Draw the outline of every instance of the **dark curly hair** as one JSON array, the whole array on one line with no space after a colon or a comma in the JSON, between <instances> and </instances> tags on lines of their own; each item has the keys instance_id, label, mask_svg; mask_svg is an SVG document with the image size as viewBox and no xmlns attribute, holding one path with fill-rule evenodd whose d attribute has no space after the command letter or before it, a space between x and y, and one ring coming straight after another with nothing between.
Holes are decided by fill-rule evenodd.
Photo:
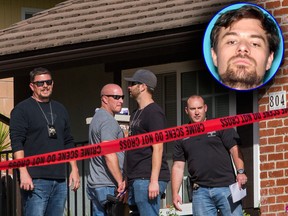
<instances>
[{"instance_id":1,"label":"dark curly hair","mask_svg":"<svg viewBox=\"0 0 288 216\"><path fill-rule=\"evenodd\" d=\"M262 27L266 34L268 40L270 53L272 52L276 52L278 48L278 44L280 43L280 39L278 29L276 24L268 15L268 14L263 13L258 7L250 5L245 5L240 8L231 10L224 13L220 15L220 16L217 20L211 32L210 38L211 42L211 47L215 50L216 50L218 43L220 29L223 27L226 28L230 27L232 24L244 18L248 18L257 19L261 22Z\"/></svg>"}]
</instances>

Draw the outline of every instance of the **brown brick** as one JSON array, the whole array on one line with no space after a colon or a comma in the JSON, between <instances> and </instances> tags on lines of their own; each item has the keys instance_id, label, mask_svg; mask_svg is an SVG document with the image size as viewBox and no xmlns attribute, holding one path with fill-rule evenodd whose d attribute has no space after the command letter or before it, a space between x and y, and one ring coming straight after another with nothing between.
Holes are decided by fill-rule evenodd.
<instances>
[{"instance_id":1,"label":"brown brick","mask_svg":"<svg viewBox=\"0 0 288 216\"><path fill-rule=\"evenodd\" d=\"M259 123L259 128L266 128L267 127L266 124L267 126L266 122L268 121L262 121L260 122ZM288 119L287 122L288 124Z\"/></svg>"},{"instance_id":2,"label":"brown brick","mask_svg":"<svg viewBox=\"0 0 288 216\"><path fill-rule=\"evenodd\" d=\"M277 161L285 159L284 158L284 157L283 153L276 153L274 154L269 154L268 157L268 161Z\"/></svg>"},{"instance_id":3,"label":"brown brick","mask_svg":"<svg viewBox=\"0 0 288 216\"><path fill-rule=\"evenodd\" d=\"M268 143L271 144L276 144L283 143L283 136L274 136L276 137L272 137L268 138Z\"/></svg>"},{"instance_id":4,"label":"brown brick","mask_svg":"<svg viewBox=\"0 0 288 216\"><path fill-rule=\"evenodd\" d=\"M276 164L276 168L279 169L288 168L288 160L284 160L286 161L277 161ZM287 181L288 183L288 178Z\"/></svg>"},{"instance_id":5,"label":"brown brick","mask_svg":"<svg viewBox=\"0 0 288 216\"><path fill-rule=\"evenodd\" d=\"M260 130L259 132L259 136L262 137L267 136L271 136L275 135L274 129L268 129L266 130Z\"/></svg>"},{"instance_id":6,"label":"brown brick","mask_svg":"<svg viewBox=\"0 0 288 216\"><path fill-rule=\"evenodd\" d=\"M262 146L263 145L267 145L268 143L268 138L260 138L259 140L259 144Z\"/></svg>"},{"instance_id":7,"label":"brown brick","mask_svg":"<svg viewBox=\"0 0 288 216\"><path fill-rule=\"evenodd\" d=\"M284 171L282 170L278 170L276 171L269 171L268 173L268 177L271 178L279 178L280 176L280 178L284 177Z\"/></svg>"},{"instance_id":8,"label":"brown brick","mask_svg":"<svg viewBox=\"0 0 288 216\"><path fill-rule=\"evenodd\" d=\"M288 0L282 0L282 6L288 6Z\"/></svg>"},{"instance_id":9,"label":"brown brick","mask_svg":"<svg viewBox=\"0 0 288 216\"><path fill-rule=\"evenodd\" d=\"M273 92L277 92L282 90L282 87L280 86L274 86L269 89L269 93ZM268 104L268 99L269 99L267 96L267 102Z\"/></svg>"},{"instance_id":10,"label":"brown brick","mask_svg":"<svg viewBox=\"0 0 288 216\"><path fill-rule=\"evenodd\" d=\"M276 197L276 201L277 203L281 203L285 202L285 204L288 200L288 195L281 195L283 196L278 196Z\"/></svg>"},{"instance_id":11,"label":"brown brick","mask_svg":"<svg viewBox=\"0 0 288 216\"><path fill-rule=\"evenodd\" d=\"M268 188L264 188L266 189L261 189L260 191L260 195L263 196L267 196L269 192L270 189Z\"/></svg>"},{"instance_id":12,"label":"brown brick","mask_svg":"<svg viewBox=\"0 0 288 216\"><path fill-rule=\"evenodd\" d=\"M270 204L275 203L275 199L276 201L275 196L266 196L264 200L263 201L264 204Z\"/></svg>"},{"instance_id":13,"label":"brown brick","mask_svg":"<svg viewBox=\"0 0 288 216\"><path fill-rule=\"evenodd\" d=\"M267 97L262 97L259 101L259 103L263 104L267 104L269 102L269 98L266 96Z\"/></svg>"},{"instance_id":14,"label":"brown brick","mask_svg":"<svg viewBox=\"0 0 288 216\"><path fill-rule=\"evenodd\" d=\"M269 212L274 212L283 211L285 206L284 204L274 204L276 205L271 204L270 206L269 204Z\"/></svg>"},{"instance_id":15,"label":"brown brick","mask_svg":"<svg viewBox=\"0 0 288 216\"><path fill-rule=\"evenodd\" d=\"M283 126L283 121L280 119L271 119L273 120L269 120L267 123L267 127L270 128L279 127Z\"/></svg>"},{"instance_id":16,"label":"brown brick","mask_svg":"<svg viewBox=\"0 0 288 216\"><path fill-rule=\"evenodd\" d=\"M288 77L276 77L275 80L275 84L286 84L288 81Z\"/></svg>"},{"instance_id":17,"label":"brown brick","mask_svg":"<svg viewBox=\"0 0 288 216\"><path fill-rule=\"evenodd\" d=\"M288 118L286 116L285 119L282 119L284 123L284 126L288 126Z\"/></svg>"},{"instance_id":18,"label":"brown brick","mask_svg":"<svg viewBox=\"0 0 288 216\"><path fill-rule=\"evenodd\" d=\"M282 127L280 128L276 128L275 133L275 135L283 135L288 134L288 127Z\"/></svg>"},{"instance_id":19,"label":"brown brick","mask_svg":"<svg viewBox=\"0 0 288 216\"><path fill-rule=\"evenodd\" d=\"M260 207L261 216L264 216L264 213L265 215L266 216L267 216L265 213L266 212L268 212L268 205L263 205L262 202L261 200Z\"/></svg>"},{"instance_id":20,"label":"brown brick","mask_svg":"<svg viewBox=\"0 0 288 216\"><path fill-rule=\"evenodd\" d=\"M268 177L268 172L260 172L260 179L267 179Z\"/></svg>"},{"instance_id":21,"label":"brown brick","mask_svg":"<svg viewBox=\"0 0 288 216\"><path fill-rule=\"evenodd\" d=\"M264 153L268 153L275 152L275 146L271 145L267 145L263 146L260 146L260 154Z\"/></svg>"},{"instance_id":22,"label":"brown brick","mask_svg":"<svg viewBox=\"0 0 288 216\"><path fill-rule=\"evenodd\" d=\"M287 186L288 184L288 179L286 178L283 179L283 178L279 179L276 179L276 184L279 186Z\"/></svg>"},{"instance_id":23,"label":"brown brick","mask_svg":"<svg viewBox=\"0 0 288 216\"><path fill-rule=\"evenodd\" d=\"M284 192L284 187L275 187L268 189L269 193L269 195L274 195L283 194Z\"/></svg>"},{"instance_id":24,"label":"brown brick","mask_svg":"<svg viewBox=\"0 0 288 216\"><path fill-rule=\"evenodd\" d=\"M263 155L264 154L260 155L260 162L267 162L268 160L268 155L267 154Z\"/></svg>"},{"instance_id":25,"label":"brown brick","mask_svg":"<svg viewBox=\"0 0 288 216\"><path fill-rule=\"evenodd\" d=\"M280 7L281 5L279 1L278 0L276 1L266 2L265 9L267 9L269 12L269 9L276 8Z\"/></svg>"},{"instance_id":26,"label":"brown brick","mask_svg":"<svg viewBox=\"0 0 288 216\"><path fill-rule=\"evenodd\" d=\"M261 163L260 166L260 170L262 171L267 170L271 170L275 169L275 163L272 162L268 163L270 162L266 163Z\"/></svg>"},{"instance_id":27,"label":"brown brick","mask_svg":"<svg viewBox=\"0 0 288 216\"><path fill-rule=\"evenodd\" d=\"M288 145L285 143L278 145L275 147L276 151L277 152L288 151Z\"/></svg>"},{"instance_id":28,"label":"brown brick","mask_svg":"<svg viewBox=\"0 0 288 216\"><path fill-rule=\"evenodd\" d=\"M266 188L273 187L275 186L275 181L273 180L264 180L260 182L261 188L265 188L268 187Z\"/></svg>"}]
</instances>

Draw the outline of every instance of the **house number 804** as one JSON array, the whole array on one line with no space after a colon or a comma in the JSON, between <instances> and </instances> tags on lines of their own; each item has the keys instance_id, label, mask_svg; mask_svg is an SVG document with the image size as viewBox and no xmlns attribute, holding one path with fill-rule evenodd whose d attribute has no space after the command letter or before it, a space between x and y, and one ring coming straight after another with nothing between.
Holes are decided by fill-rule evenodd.
<instances>
[{"instance_id":1,"label":"house number 804","mask_svg":"<svg viewBox=\"0 0 288 216\"><path fill-rule=\"evenodd\" d=\"M286 91L281 91L279 92L269 93L269 110L273 110L278 109L286 108Z\"/></svg>"}]
</instances>

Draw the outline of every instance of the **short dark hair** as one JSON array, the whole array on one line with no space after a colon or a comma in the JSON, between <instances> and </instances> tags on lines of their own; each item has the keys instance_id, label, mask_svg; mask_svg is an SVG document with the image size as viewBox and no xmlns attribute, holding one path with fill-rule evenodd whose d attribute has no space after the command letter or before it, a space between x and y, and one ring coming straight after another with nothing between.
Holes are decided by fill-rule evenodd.
<instances>
[{"instance_id":1,"label":"short dark hair","mask_svg":"<svg viewBox=\"0 0 288 216\"><path fill-rule=\"evenodd\" d=\"M220 30L222 27L226 28L230 27L233 23L238 21L244 18L249 18L256 19L260 21L263 29L266 33L269 45L269 49L270 53L274 52L274 53L278 50L278 46L280 42L280 39L277 25L276 24L269 15L262 12L258 7L251 5L245 5L240 8L231 10L224 13L220 15L220 16L217 20L211 32L210 38L211 42L211 46L215 51L218 44L219 34Z\"/></svg>"},{"instance_id":2,"label":"short dark hair","mask_svg":"<svg viewBox=\"0 0 288 216\"><path fill-rule=\"evenodd\" d=\"M33 69L30 73L30 82L33 82L35 78L35 76L45 74L49 74L51 77L52 78L51 72L47 69L42 67L40 67Z\"/></svg>"}]
</instances>

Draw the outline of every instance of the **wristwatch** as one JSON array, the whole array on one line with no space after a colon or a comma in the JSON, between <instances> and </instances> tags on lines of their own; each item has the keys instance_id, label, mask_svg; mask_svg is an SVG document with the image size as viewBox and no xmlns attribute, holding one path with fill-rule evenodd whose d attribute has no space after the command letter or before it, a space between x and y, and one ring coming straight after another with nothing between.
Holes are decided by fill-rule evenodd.
<instances>
[{"instance_id":1,"label":"wristwatch","mask_svg":"<svg viewBox=\"0 0 288 216\"><path fill-rule=\"evenodd\" d=\"M245 174L245 170L243 169L238 169L237 172L237 174Z\"/></svg>"}]
</instances>

